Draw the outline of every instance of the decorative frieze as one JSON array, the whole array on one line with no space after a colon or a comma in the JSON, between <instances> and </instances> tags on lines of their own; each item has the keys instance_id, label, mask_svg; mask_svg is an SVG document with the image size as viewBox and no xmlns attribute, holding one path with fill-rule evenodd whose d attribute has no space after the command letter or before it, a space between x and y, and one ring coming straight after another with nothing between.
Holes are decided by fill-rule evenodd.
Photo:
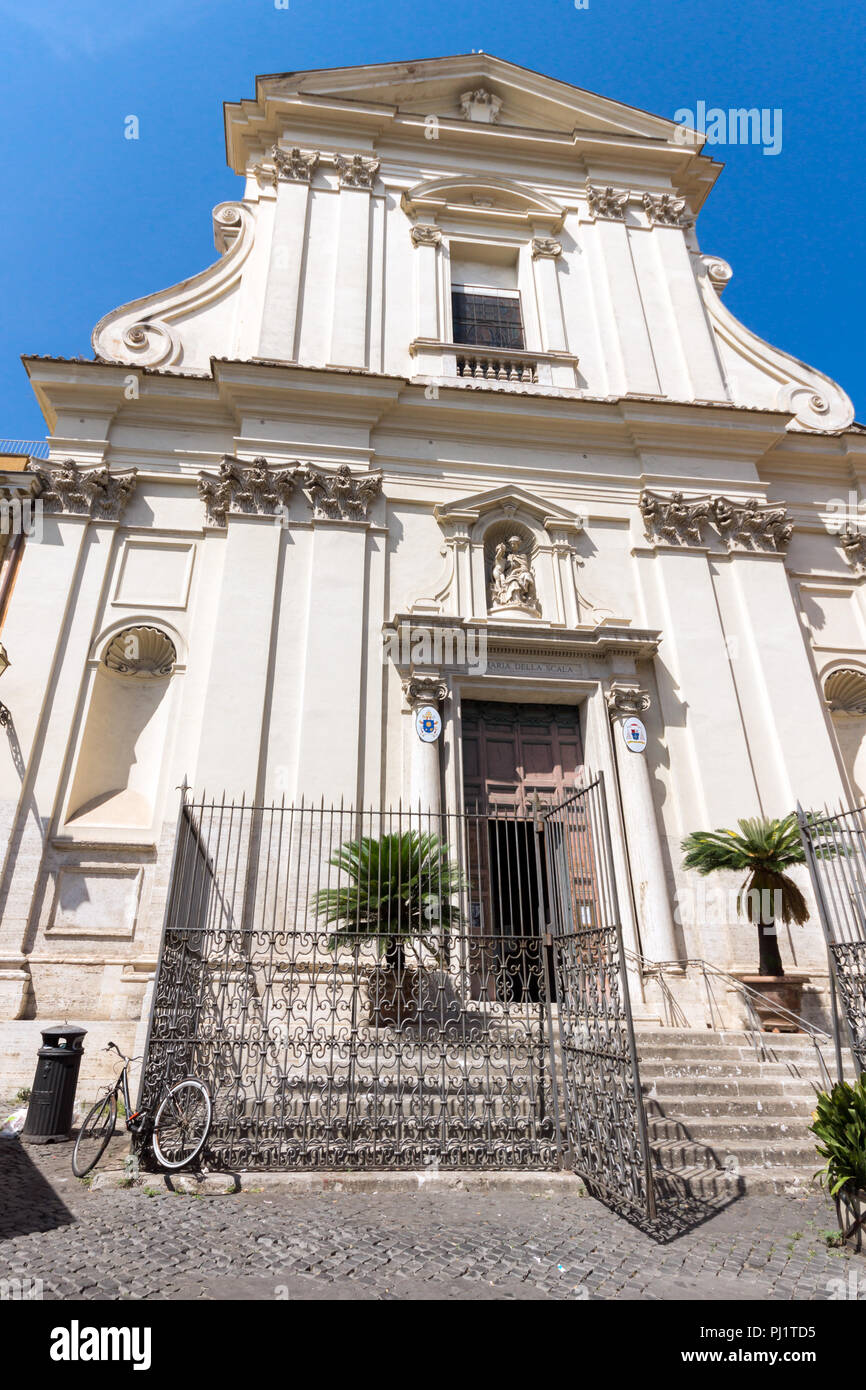
<instances>
[{"instance_id":1,"label":"decorative frieze","mask_svg":"<svg viewBox=\"0 0 866 1390\"><path fill-rule=\"evenodd\" d=\"M333 473L326 473L309 467L301 470L298 475L308 494L314 510L314 517L355 521L365 521L370 503L381 493L382 472L353 475L348 465L343 464Z\"/></svg>"},{"instance_id":2,"label":"decorative frieze","mask_svg":"<svg viewBox=\"0 0 866 1390\"><path fill-rule=\"evenodd\" d=\"M611 186L597 187L587 182L586 191L590 211L594 217L621 220L625 219L625 211L630 195L629 191L617 191Z\"/></svg>"},{"instance_id":3,"label":"decorative frieze","mask_svg":"<svg viewBox=\"0 0 866 1390\"><path fill-rule=\"evenodd\" d=\"M694 219L685 199L675 197L667 192L656 194L645 192L642 197L643 206L651 223L663 225L683 227L691 225Z\"/></svg>"},{"instance_id":4,"label":"decorative frieze","mask_svg":"<svg viewBox=\"0 0 866 1390\"><path fill-rule=\"evenodd\" d=\"M136 486L137 469L133 468L120 475L112 474L106 466L82 470L74 459L70 458L58 463L49 462L31 469L41 488L39 499L45 511L88 515L94 519L109 521L119 520Z\"/></svg>"},{"instance_id":5,"label":"decorative frieze","mask_svg":"<svg viewBox=\"0 0 866 1390\"><path fill-rule=\"evenodd\" d=\"M856 575L866 574L866 533L848 523L837 536L846 560Z\"/></svg>"},{"instance_id":6,"label":"decorative frieze","mask_svg":"<svg viewBox=\"0 0 866 1390\"><path fill-rule=\"evenodd\" d=\"M555 259L562 255L562 243L553 238L545 238L537 237L532 239L531 246L532 259L545 258Z\"/></svg>"},{"instance_id":7,"label":"decorative frieze","mask_svg":"<svg viewBox=\"0 0 866 1390\"><path fill-rule=\"evenodd\" d=\"M365 157L359 154L351 156L345 156L338 153L334 156L334 160L341 188L372 189L380 165L379 159Z\"/></svg>"},{"instance_id":8,"label":"decorative frieze","mask_svg":"<svg viewBox=\"0 0 866 1390\"><path fill-rule=\"evenodd\" d=\"M744 502L735 502L723 496L713 501L713 513L716 525L727 547L771 551L785 551L793 532L793 523L784 507L768 506L750 498Z\"/></svg>"},{"instance_id":9,"label":"decorative frieze","mask_svg":"<svg viewBox=\"0 0 866 1390\"><path fill-rule=\"evenodd\" d=\"M402 681L402 686L404 697L408 705L413 709L429 704L435 705L441 703L446 697L448 689L447 684L440 675L414 673Z\"/></svg>"},{"instance_id":10,"label":"decorative frieze","mask_svg":"<svg viewBox=\"0 0 866 1390\"><path fill-rule=\"evenodd\" d=\"M267 163L254 165L254 172L260 182L274 185L279 181L310 182L320 160L320 153L313 151L303 151L296 146L287 151L275 144L268 153Z\"/></svg>"},{"instance_id":11,"label":"decorative frieze","mask_svg":"<svg viewBox=\"0 0 866 1390\"><path fill-rule=\"evenodd\" d=\"M414 246L438 246L442 240L442 233L441 229L433 225L418 224L411 227L411 238Z\"/></svg>"},{"instance_id":12,"label":"decorative frieze","mask_svg":"<svg viewBox=\"0 0 866 1390\"><path fill-rule=\"evenodd\" d=\"M741 549L757 551L783 552L789 543L793 530L793 523L785 507L769 505L752 498L741 502L722 497L697 497L686 500L681 491L661 495L646 489L637 502L644 520L646 537L655 544L700 546L705 544L703 532L706 526L712 524L728 549Z\"/></svg>"},{"instance_id":13,"label":"decorative frieze","mask_svg":"<svg viewBox=\"0 0 866 1390\"><path fill-rule=\"evenodd\" d=\"M673 545L702 545L703 541L702 530L711 520L711 502L709 498L698 498L686 502L682 491L676 491L668 495L645 491L640 496L638 505L644 520L646 534L649 539Z\"/></svg>"},{"instance_id":14,"label":"decorative frieze","mask_svg":"<svg viewBox=\"0 0 866 1390\"><path fill-rule=\"evenodd\" d=\"M649 693L638 685L630 682L613 681L606 693L606 701L609 713L612 718L619 717L637 716L645 712L650 708L651 700Z\"/></svg>"},{"instance_id":15,"label":"decorative frieze","mask_svg":"<svg viewBox=\"0 0 866 1390\"><path fill-rule=\"evenodd\" d=\"M223 460L216 474L203 471L199 473L198 491L206 506L207 525L225 528L229 514L274 515L288 507L299 471L296 466L279 470L271 470L265 457L257 457L248 465L227 454Z\"/></svg>"}]
</instances>

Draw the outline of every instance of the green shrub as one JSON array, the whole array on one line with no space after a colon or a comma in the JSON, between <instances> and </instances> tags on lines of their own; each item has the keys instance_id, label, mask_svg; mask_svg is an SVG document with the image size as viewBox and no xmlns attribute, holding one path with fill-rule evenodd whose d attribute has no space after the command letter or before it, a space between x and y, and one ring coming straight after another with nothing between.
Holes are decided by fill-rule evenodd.
<instances>
[{"instance_id":1,"label":"green shrub","mask_svg":"<svg viewBox=\"0 0 866 1390\"><path fill-rule=\"evenodd\" d=\"M834 1197L844 1189L866 1190L866 1071L854 1085L844 1082L837 1083L830 1092L820 1092L810 1128L819 1141L817 1148L819 1155L827 1161L819 1176Z\"/></svg>"}]
</instances>

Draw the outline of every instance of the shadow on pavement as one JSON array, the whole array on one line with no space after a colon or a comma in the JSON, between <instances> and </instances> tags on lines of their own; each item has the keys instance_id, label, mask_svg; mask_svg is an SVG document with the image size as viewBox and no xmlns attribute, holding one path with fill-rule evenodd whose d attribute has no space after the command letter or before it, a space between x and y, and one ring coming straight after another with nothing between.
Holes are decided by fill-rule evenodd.
<instances>
[{"instance_id":1,"label":"shadow on pavement","mask_svg":"<svg viewBox=\"0 0 866 1390\"><path fill-rule=\"evenodd\" d=\"M74 1223L76 1219L29 1155L27 1147L18 1138L0 1139L0 1239L41 1231L46 1231Z\"/></svg>"}]
</instances>

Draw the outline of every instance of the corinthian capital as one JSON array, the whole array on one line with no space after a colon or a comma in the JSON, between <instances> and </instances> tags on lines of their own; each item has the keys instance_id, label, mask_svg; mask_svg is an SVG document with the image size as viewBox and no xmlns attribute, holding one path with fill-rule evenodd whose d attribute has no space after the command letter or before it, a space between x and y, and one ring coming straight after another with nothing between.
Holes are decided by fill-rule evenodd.
<instances>
[{"instance_id":1,"label":"corinthian capital","mask_svg":"<svg viewBox=\"0 0 866 1390\"><path fill-rule=\"evenodd\" d=\"M371 189L380 165L380 160L373 158L366 158L358 154L348 157L337 153L334 158L341 188L344 187L366 189Z\"/></svg>"},{"instance_id":2,"label":"corinthian capital","mask_svg":"<svg viewBox=\"0 0 866 1390\"><path fill-rule=\"evenodd\" d=\"M61 462L48 462L32 470L41 487L40 500L45 511L88 515L97 520L119 520L136 486L137 471L134 467L122 475L112 474L107 466L82 470L74 459L69 458Z\"/></svg>"},{"instance_id":3,"label":"corinthian capital","mask_svg":"<svg viewBox=\"0 0 866 1390\"><path fill-rule=\"evenodd\" d=\"M586 191L590 212L597 218L624 220L626 207L630 196L628 191L616 192L612 186L597 187L587 183Z\"/></svg>"}]
</instances>

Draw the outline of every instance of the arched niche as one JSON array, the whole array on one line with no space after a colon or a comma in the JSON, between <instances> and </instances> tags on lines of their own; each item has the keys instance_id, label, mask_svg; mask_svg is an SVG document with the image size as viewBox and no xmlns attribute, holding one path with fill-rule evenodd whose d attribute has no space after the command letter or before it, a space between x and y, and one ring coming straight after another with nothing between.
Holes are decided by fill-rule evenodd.
<instances>
[{"instance_id":1,"label":"arched niche","mask_svg":"<svg viewBox=\"0 0 866 1390\"><path fill-rule=\"evenodd\" d=\"M104 640L92 684L87 716L69 797L67 823L74 828L99 827L143 831L152 825L168 727L168 689L178 661L175 642L162 628L141 622L127 626Z\"/></svg>"},{"instance_id":2,"label":"arched niche","mask_svg":"<svg viewBox=\"0 0 866 1390\"><path fill-rule=\"evenodd\" d=\"M539 538L531 525L515 516L507 516L489 521L481 536L484 573L484 590L488 614L494 616L521 618L543 616L538 588L543 581L539 571Z\"/></svg>"},{"instance_id":3,"label":"arched niche","mask_svg":"<svg viewBox=\"0 0 866 1390\"><path fill-rule=\"evenodd\" d=\"M854 795L859 803L866 802L866 671L853 666L839 666L825 675L823 685L824 697L829 710L842 762Z\"/></svg>"}]
</instances>

